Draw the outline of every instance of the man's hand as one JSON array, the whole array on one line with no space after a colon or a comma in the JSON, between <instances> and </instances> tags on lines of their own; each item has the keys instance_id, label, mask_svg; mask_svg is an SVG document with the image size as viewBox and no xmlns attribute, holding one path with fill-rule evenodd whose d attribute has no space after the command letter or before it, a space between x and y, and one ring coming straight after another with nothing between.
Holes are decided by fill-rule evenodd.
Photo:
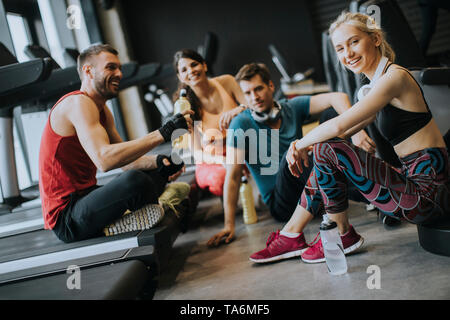
<instances>
[{"instance_id":1,"label":"man's hand","mask_svg":"<svg viewBox=\"0 0 450 320\"><path fill-rule=\"evenodd\" d=\"M158 155L156 159L157 169L161 176L168 179L168 181L172 181L177 179L185 170L184 162L180 159L179 158L175 159L175 162L173 161L172 156L168 157L164 155Z\"/></svg>"},{"instance_id":2,"label":"man's hand","mask_svg":"<svg viewBox=\"0 0 450 320\"><path fill-rule=\"evenodd\" d=\"M370 138L364 130L361 130L355 134L351 137L352 143L356 146L364 150L369 153L375 153L376 149L376 145L374 141Z\"/></svg>"},{"instance_id":3,"label":"man's hand","mask_svg":"<svg viewBox=\"0 0 450 320\"><path fill-rule=\"evenodd\" d=\"M223 243L227 244L233 241L235 236L235 234L234 227L224 227L221 231L213 236L206 244L210 247L216 247Z\"/></svg>"},{"instance_id":4,"label":"man's hand","mask_svg":"<svg viewBox=\"0 0 450 320\"><path fill-rule=\"evenodd\" d=\"M298 178L303 171L303 164L305 167L309 167L309 163L308 152L312 150L312 146L304 149L297 149L295 144L299 140L296 140L291 143L288 151L286 155L286 159L288 164L288 167L292 175Z\"/></svg>"},{"instance_id":5,"label":"man's hand","mask_svg":"<svg viewBox=\"0 0 450 320\"><path fill-rule=\"evenodd\" d=\"M219 130L223 130L228 129L229 125L234 117L236 116L244 110L245 110L245 107L241 105L240 106L233 108L233 109L223 113L220 118L219 121Z\"/></svg>"},{"instance_id":6,"label":"man's hand","mask_svg":"<svg viewBox=\"0 0 450 320\"><path fill-rule=\"evenodd\" d=\"M159 131L166 142L171 141L172 138L176 138L188 132L185 131L183 132L178 132L177 136L172 137L173 132L178 129L185 129L190 133L192 133L193 123L191 116L195 112L192 110L185 110L184 112L176 114L168 119L164 125L159 129ZM178 131L184 131L180 130Z\"/></svg>"},{"instance_id":7,"label":"man's hand","mask_svg":"<svg viewBox=\"0 0 450 320\"><path fill-rule=\"evenodd\" d=\"M174 181L183 173L185 172L185 167L183 164L183 166L179 171L174 174L169 176L168 179L169 182ZM164 165L167 166L171 165L168 159L164 159L163 162Z\"/></svg>"}]
</instances>

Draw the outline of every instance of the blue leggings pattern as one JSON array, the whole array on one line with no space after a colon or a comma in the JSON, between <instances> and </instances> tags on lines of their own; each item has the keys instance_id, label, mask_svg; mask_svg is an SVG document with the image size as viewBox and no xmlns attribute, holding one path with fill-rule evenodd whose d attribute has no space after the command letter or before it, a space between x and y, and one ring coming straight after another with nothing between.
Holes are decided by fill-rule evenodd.
<instances>
[{"instance_id":1,"label":"blue leggings pattern","mask_svg":"<svg viewBox=\"0 0 450 320\"><path fill-rule=\"evenodd\" d=\"M432 217L450 213L450 195L449 162L446 150L439 148L432 148L419 151L401 159L402 168L396 168L344 140L334 139L326 142L319 143L314 146L314 166L301 197L300 205L313 214L318 214L323 206L327 213L337 213L345 211L348 207L347 186L345 182L349 181L354 184L365 198L386 214L400 218L404 218L413 223L420 224Z\"/></svg>"}]
</instances>

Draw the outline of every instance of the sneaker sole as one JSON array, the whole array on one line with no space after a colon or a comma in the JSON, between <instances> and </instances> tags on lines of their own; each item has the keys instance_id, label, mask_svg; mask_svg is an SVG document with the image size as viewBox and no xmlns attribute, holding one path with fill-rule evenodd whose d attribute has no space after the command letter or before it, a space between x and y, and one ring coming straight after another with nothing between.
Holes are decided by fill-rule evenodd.
<instances>
[{"instance_id":1,"label":"sneaker sole","mask_svg":"<svg viewBox=\"0 0 450 320\"><path fill-rule=\"evenodd\" d=\"M357 250L362 246L364 242L364 238L362 236L359 241L353 245L344 249L344 254L346 255L353 252ZM302 261L312 264L315 263L320 263L325 262L325 258L311 260L305 259L302 257L301 256Z\"/></svg>"},{"instance_id":2,"label":"sneaker sole","mask_svg":"<svg viewBox=\"0 0 450 320\"><path fill-rule=\"evenodd\" d=\"M250 261L257 263L265 263L282 260L287 259L294 257L300 256L303 252L307 250L309 248L305 248L300 250L288 252L280 255L269 258L261 259L257 259L249 258Z\"/></svg>"},{"instance_id":3,"label":"sneaker sole","mask_svg":"<svg viewBox=\"0 0 450 320\"><path fill-rule=\"evenodd\" d=\"M110 236L133 231L144 230L149 229L155 226L163 219L164 215L164 211L162 207L158 205L148 205L131 213L124 216L114 223L104 228L104 233L106 236Z\"/></svg>"}]
</instances>

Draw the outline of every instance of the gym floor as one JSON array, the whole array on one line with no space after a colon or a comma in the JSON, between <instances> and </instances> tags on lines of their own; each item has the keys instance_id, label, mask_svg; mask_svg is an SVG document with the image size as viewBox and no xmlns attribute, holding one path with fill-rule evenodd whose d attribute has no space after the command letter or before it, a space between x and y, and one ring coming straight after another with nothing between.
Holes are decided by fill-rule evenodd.
<instances>
[{"instance_id":1,"label":"gym floor","mask_svg":"<svg viewBox=\"0 0 450 320\"><path fill-rule=\"evenodd\" d=\"M247 258L254 252L264 248L269 233L283 227L283 223L277 223L270 215L267 209L258 210L259 221L252 225L244 225L242 215L238 213L236 224L236 239L230 244L208 249L206 242L223 227L223 212L221 198L215 197L202 200L191 222L191 226L187 233L179 235L174 245L169 266L160 277L159 286L154 295L153 300L266 300L303 300L314 299L323 300L346 299L376 300L431 299L450 299L450 282L448 278L450 271L450 258L426 252L419 244L416 226L405 222L396 227L387 227L380 222L375 211L367 212L364 204L350 202L349 213L350 222L365 239L363 247L352 255L347 256L348 273L341 276L328 275L325 264L307 264L296 258L274 263L259 265L253 263ZM314 219L305 230L306 241L311 242L319 230L320 219Z\"/></svg>"}]
</instances>

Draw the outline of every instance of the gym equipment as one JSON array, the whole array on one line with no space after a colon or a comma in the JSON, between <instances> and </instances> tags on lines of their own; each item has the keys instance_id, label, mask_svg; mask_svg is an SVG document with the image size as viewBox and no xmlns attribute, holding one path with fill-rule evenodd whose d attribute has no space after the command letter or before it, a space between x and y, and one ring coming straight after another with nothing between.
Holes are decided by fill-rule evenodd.
<instances>
[{"instance_id":1,"label":"gym equipment","mask_svg":"<svg viewBox=\"0 0 450 320\"><path fill-rule=\"evenodd\" d=\"M144 95L145 100L150 103L154 103L161 115L164 123L164 119L174 113L174 105L168 96L164 89L159 89L157 85L151 84L148 88L149 92Z\"/></svg>"},{"instance_id":2,"label":"gym equipment","mask_svg":"<svg viewBox=\"0 0 450 320\"><path fill-rule=\"evenodd\" d=\"M204 43L198 47L198 52L204 59L208 67L208 71L207 72L208 76L213 76L214 74L213 69L213 65L216 60L217 56L218 48L218 38L216 34L212 32L207 32L205 36Z\"/></svg>"},{"instance_id":3,"label":"gym equipment","mask_svg":"<svg viewBox=\"0 0 450 320\"><path fill-rule=\"evenodd\" d=\"M2 60L0 62L0 92L1 105L0 114L0 153L1 157L0 166L0 179L2 183L2 193L4 204L2 211L9 211L14 207L27 200L20 195L16 172L15 158L10 155L14 155L13 136L13 127L12 123L13 113L11 108L4 108L7 104L8 97L20 96L19 90L22 90L27 87L45 81L50 75L52 67L50 59L35 59L31 61L22 63L18 63L14 56L10 54L6 47L0 43L0 56Z\"/></svg>"},{"instance_id":4,"label":"gym equipment","mask_svg":"<svg viewBox=\"0 0 450 320\"><path fill-rule=\"evenodd\" d=\"M444 135L450 133L450 107L447 105L450 98L450 68L430 68L419 71L413 71L412 74L421 86L431 111L441 133ZM446 212L447 216L444 216L431 223L417 226L420 245L426 250L432 253L448 256L450 256L450 212Z\"/></svg>"},{"instance_id":5,"label":"gym equipment","mask_svg":"<svg viewBox=\"0 0 450 320\"><path fill-rule=\"evenodd\" d=\"M424 93L425 98L431 110L434 119L440 131L443 136L447 133L450 128L450 107L447 105L450 98L450 67L438 67L436 68L428 68L421 70L413 70L411 73L420 85Z\"/></svg>"},{"instance_id":6,"label":"gym equipment","mask_svg":"<svg viewBox=\"0 0 450 320\"><path fill-rule=\"evenodd\" d=\"M108 237L103 236L96 238L70 243L64 243L57 238L53 231L47 230L38 230L9 237L3 238L0 250L0 284L39 277L43 275L65 272L68 266L75 265L82 267L107 264L113 262L134 259L140 260L157 272L161 266L165 266L168 260L168 254L175 238L178 234L176 225L178 219L174 213L168 210L158 227L141 231L135 231Z\"/></svg>"},{"instance_id":7,"label":"gym equipment","mask_svg":"<svg viewBox=\"0 0 450 320\"><path fill-rule=\"evenodd\" d=\"M119 263L113 263L108 265L92 268L80 269L69 269L67 272L35 279L24 282L13 283L0 286L0 300L132 300L145 294L146 286L149 286L150 275L145 264L137 260L132 260ZM76 276L75 272L79 273L79 283L74 279L72 283L70 277ZM69 272L74 271L73 275Z\"/></svg>"},{"instance_id":8,"label":"gym equipment","mask_svg":"<svg viewBox=\"0 0 450 320\"><path fill-rule=\"evenodd\" d=\"M142 231L131 232L109 237L102 237L66 244L58 240L52 231L46 230L35 231L17 236L2 239L0 266L0 299L110 299L123 297L129 299L135 298L147 282L151 280L151 287L155 284L154 278L168 265L170 250L180 230L179 219L173 211L169 210L160 224L155 228ZM74 267L79 268L83 283L88 290L72 291L67 291L67 271Z\"/></svg>"},{"instance_id":9,"label":"gym equipment","mask_svg":"<svg viewBox=\"0 0 450 320\"><path fill-rule=\"evenodd\" d=\"M278 70L282 76L279 87L276 91L274 95L274 99L279 100L287 97L286 96L283 90L284 85L288 88L295 85L302 81L306 80L314 73L314 68L311 68L302 73L297 73L290 77L288 69L288 65L285 59L273 44L269 44L268 48L272 56L272 60ZM312 83L308 85L308 91L301 94L307 94L318 93L324 89L316 89ZM328 88L325 88L325 91L328 91ZM311 119L310 121L315 121L315 119Z\"/></svg>"},{"instance_id":10,"label":"gym equipment","mask_svg":"<svg viewBox=\"0 0 450 320\"><path fill-rule=\"evenodd\" d=\"M302 73L296 73L291 77L288 72L288 66L286 61L273 44L269 44L268 48L272 55L272 60L282 76L282 82L291 83L296 83L302 81L306 79L313 74L315 68L311 68Z\"/></svg>"},{"instance_id":11,"label":"gym equipment","mask_svg":"<svg viewBox=\"0 0 450 320\"><path fill-rule=\"evenodd\" d=\"M422 248L432 253L441 255L450 256L450 215L448 214L447 216L440 219L432 223L423 225L417 225L418 232L419 242Z\"/></svg>"}]
</instances>

